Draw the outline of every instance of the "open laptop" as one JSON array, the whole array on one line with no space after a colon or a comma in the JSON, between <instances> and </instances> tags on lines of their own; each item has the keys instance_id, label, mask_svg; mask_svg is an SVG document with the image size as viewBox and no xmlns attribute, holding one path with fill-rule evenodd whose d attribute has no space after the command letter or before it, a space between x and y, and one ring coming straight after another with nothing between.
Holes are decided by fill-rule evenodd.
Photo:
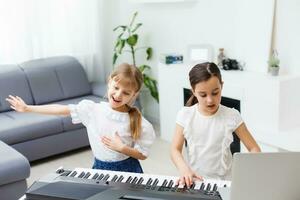
<instances>
[{"instance_id":1,"label":"open laptop","mask_svg":"<svg viewBox=\"0 0 300 200\"><path fill-rule=\"evenodd\" d=\"M273 153L238 153L234 154L232 172L232 182L230 188L219 188L219 193L221 194L222 200L300 200L300 152L275 152Z\"/></svg>"}]
</instances>

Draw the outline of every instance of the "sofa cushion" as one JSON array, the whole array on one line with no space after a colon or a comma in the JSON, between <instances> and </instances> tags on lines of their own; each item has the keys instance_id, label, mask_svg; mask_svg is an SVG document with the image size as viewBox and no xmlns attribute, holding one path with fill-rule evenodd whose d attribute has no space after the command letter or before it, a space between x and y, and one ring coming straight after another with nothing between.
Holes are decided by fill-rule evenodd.
<instances>
[{"instance_id":1,"label":"sofa cushion","mask_svg":"<svg viewBox=\"0 0 300 200\"><path fill-rule=\"evenodd\" d=\"M0 184L1 186L6 184L13 183L17 182L18 181L24 180L29 177L30 171L30 166L28 160L21 154L11 147L4 143L4 142L0 141Z\"/></svg>"},{"instance_id":2,"label":"sofa cushion","mask_svg":"<svg viewBox=\"0 0 300 200\"><path fill-rule=\"evenodd\" d=\"M54 103L66 105L71 104L75 104L79 103L82 100L86 99L94 101L94 102L98 102L103 101L103 99L97 96L93 95L87 95L89 96L85 96L77 98L70 99L56 102ZM70 116L61 116L61 118L63 122L63 127L64 131L74 130L77 129L85 127L80 123L78 124L73 124Z\"/></svg>"},{"instance_id":3,"label":"sofa cushion","mask_svg":"<svg viewBox=\"0 0 300 200\"><path fill-rule=\"evenodd\" d=\"M4 99L6 99L8 95L17 95L23 98L26 103L32 104L33 102L30 89L24 73L19 66L15 65L1 65L0 68L0 112L11 110L9 103Z\"/></svg>"},{"instance_id":4,"label":"sofa cushion","mask_svg":"<svg viewBox=\"0 0 300 200\"><path fill-rule=\"evenodd\" d=\"M91 87L88 81L86 74L81 65L76 59L70 56L61 56L57 57L53 57L42 59L33 60L22 63L21 66L26 74L31 88L35 104L42 104L70 98L73 97L86 95L91 93Z\"/></svg>"},{"instance_id":5,"label":"sofa cushion","mask_svg":"<svg viewBox=\"0 0 300 200\"><path fill-rule=\"evenodd\" d=\"M18 113L14 111L9 111L11 112L0 113L0 119L1 123L0 130L0 140L1 140L10 145L38 138L44 137L46 136L63 132L62 122L60 117L48 115L43 115L31 113Z\"/></svg>"}]
</instances>

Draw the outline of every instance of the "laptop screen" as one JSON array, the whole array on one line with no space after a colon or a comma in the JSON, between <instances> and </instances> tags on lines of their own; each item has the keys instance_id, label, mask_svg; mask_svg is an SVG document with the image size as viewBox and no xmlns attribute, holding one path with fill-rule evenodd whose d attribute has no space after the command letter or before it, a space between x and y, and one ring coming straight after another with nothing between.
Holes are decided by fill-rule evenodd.
<instances>
[{"instance_id":1,"label":"laptop screen","mask_svg":"<svg viewBox=\"0 0 300 200\"><path fill-rule=\"evenodd\" d=\"M271 200L300 200L300 152L274 152L272 153L238 153L234 154L232 173L232 179L230 195L230 200Z\"/></svg>"}]
</instances>

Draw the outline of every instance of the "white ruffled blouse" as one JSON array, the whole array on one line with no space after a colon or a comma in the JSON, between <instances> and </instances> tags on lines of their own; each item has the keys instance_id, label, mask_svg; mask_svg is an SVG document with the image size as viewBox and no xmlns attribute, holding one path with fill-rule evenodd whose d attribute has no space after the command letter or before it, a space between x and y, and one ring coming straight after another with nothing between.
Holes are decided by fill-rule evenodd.
<instances>
[{"instance_id":1,"label":"white ruffled blouse","mask_svg":"<svg viewBox=\"0 0 300 200\"><path fill-rule=\"evenodd\" d=\"M128 156L105 147L101 140L101 136L107 135L108 136L113 136L117 132L121 138L123 143L127 145L136 149L144 155L148 156L149 151L150 147L153 143L155 138L155 133L152 125L144 118L142 118L142 132L140 138L136 141L134 141L131 135L130 128L130 121L129 114L125 112L119 112L114 110L110 107L109 103L105 102L96 103L92 101L88 100L84 100L76 104L70 104L68 105L71 112L71 116L73 124L82 123L86 127L91 148L95 157L100 160L110 162L123 160L128 158Z\"/></svg>"},{"instance_id":2,"label":"white ruffled blouse","mask_svg":"<svg viewBox=\"0 0 300 200\"><path fill-rule=\"evenodd\" d=\"M190 167L200 175L206 178L221 179L230 180L231 178L232 155L230 149L230 145L234 139L232 134L243 122L241 115L237 110L220 105L217 112L213 115L207 116L202 115L198 110L198 103L190 107L183 107L178 113L176 123L184 128L183 134L187 142L187 148L188 160Z\"/></svg>"}]
</instances>

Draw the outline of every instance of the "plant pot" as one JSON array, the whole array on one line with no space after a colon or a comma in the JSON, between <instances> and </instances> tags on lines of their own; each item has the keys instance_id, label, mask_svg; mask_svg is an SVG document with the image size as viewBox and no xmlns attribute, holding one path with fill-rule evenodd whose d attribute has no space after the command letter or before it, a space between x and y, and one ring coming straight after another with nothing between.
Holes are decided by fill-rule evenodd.
<instances>
[{"instance_id":1,"label":"plant pot","mask_svg":"<svg viewBox=\"0 0 300 200\"><path fill-rule=\"evenodd\" d=\"M278 76L279 72L279 67L270 67L270 70L269 71L272 76Z\"/></svg>"}]
</instances>

